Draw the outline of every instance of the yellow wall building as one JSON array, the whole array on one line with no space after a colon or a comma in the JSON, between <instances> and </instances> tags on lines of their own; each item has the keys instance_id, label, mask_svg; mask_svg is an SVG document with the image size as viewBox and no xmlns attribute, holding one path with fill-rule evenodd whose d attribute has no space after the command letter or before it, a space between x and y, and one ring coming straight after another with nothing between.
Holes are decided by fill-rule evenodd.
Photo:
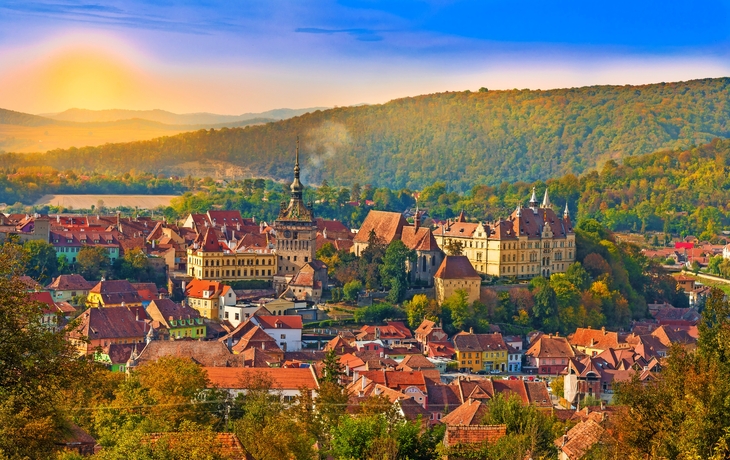
<instances>
[{"instance_id":1,"label":"yellow wall building","mask_svg":"<svg viewBox=\"0 0 730 460\"><path fill-rule=\"evenodd\" d=\"M455 222L448 222L435 230L434 235L439 246L445 250L451 244L460 243L462 247L462 254L467 256L477 272L499 277L510 277L522 279L530 279L540 275L548 277L553 273L563 273L575 260L575 235L566 203L562 218L558 217L551 205L547 189L541 205L537 200L534 188L528 207L519 206L508 218L485 224L466 222L463 212Z\"/></svg>"},{"instance_id":2,"label":"yellow wall building","mask_svg":"<svg viewBox=\"0 0 730 460\"><path fill-rule=\"evenodd\" d=\"M446 256L439 267L434 277L434 288L437 302L441 305L447 299L453 295L459 290L465 291L468 295L467 302L472 303L480 298L481 280L481 276L475 271L467 257L463 256Z\"/></svg>"},{"instance_id":3,"label":"yellow wall building","mask_svg":"<svg viewBox=\"0 0 730 460\"><path fill-rule=\"evenodd\" d=\"M209 229L187 250L188 260L187 268L189 275L201 280L223 280L227 281L248 280L260 280L271 281L276 274L277 268L277 259L268 243L265 235L255 235L247 234L235 243L219 241L214 229Z\"/></svg>"},{"instance_id":4,"label":"yellow wall building","mask_svg":"<svg viewBox=\"0 0 730 460\"><path fill-rule=\"evenodd\" d=\"M454 347L459 369L467 370L472 372L497 370L501 372L506 372L508 368L508 350L501 334L497 333L489 334L477 334L462 332L453 337Z\"/></svg>"}]
</instances>

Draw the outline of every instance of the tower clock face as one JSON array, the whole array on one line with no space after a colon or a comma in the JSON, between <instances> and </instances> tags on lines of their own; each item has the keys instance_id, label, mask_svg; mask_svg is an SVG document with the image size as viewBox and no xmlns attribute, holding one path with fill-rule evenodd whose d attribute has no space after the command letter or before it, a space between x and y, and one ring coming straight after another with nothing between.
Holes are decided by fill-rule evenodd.
<instances>
[{"instance_id":1,"label":"tower clock face","mask_svg":"<svg viewBox=\"0 0 730 460\"><path fill-rule=\"evenodd\" d=\"M288 230L287 229L284 233L285 238L290 238L291 236L291 232Z\"/></svg>"}]
</instances>

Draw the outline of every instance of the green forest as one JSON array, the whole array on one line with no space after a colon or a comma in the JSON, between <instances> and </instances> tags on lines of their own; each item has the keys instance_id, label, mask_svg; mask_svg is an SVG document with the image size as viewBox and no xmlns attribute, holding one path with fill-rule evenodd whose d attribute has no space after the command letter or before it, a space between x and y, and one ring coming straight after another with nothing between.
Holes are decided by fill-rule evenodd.
<instances>
[{"instance_id":1,"label":"green forest","mask_svg":"<svg viewBox=\"0 0 730 460\"><path fill-rule=\"evenodd\" d=\"M607 162L664 149L684 149L709 142L716 137L729 137L730 79L722 78L637 86L600 86L552 90L469 91L441 93L405 98L378 105L338 108L315 112L279 122L241 128L203 130L145 141L51 151L44 154L3 154L0 163L9 167L47 165L63 171L72 165L82 171L118 174L135 170L158 174L181 162L205 159L224 161L249 168L253 175L278 179L289 178L296 137L301 136L307 183L320 183L325 179L336 185L369 184L378 187L418 189L443 180L451 191L465 192L477 185L494 186L504 182L545 180L569 173L579 175Z\"/></svg>"},{"instance_id":2,"label":"green forest","mask_svg":"<svg viewBox=\"0 0 730 460\"><path fill-rule=\"evenodd\" d=\"M557 210L562 210L566 202L574 222L581 218L594 218L613 231L660 232L682 236L692 234L709 241L730 225L730 140L715 139L710 143L685 150L666 150L616 161L608 160L601 168L579 176L569 174L548 181L503 183L497 186L476 185L465 193L450 191L445 181L437 181L421 190L380 188L356 183L349 187L332 186L325 180L318 188L307 187L305 200L313 202L316 216L341 220L356 229L361 223L370 208L401 212L418 204L432 219L454 218L462 209L471 220L490 221L509 215L518 204L526 205L533 186L541 197L546 187ZM212 208L237 209L245 216L268 220L276 218L280 201L289 199L286 184L262 179L250 179L219 184L212 179L174 178L139 172L110 175L95 173L86 176L73 170L61 171L46 166L7 169L0 176L0 201L9 204L18 203L12 210L23 213L27 204L47 193L181 194L169 207L157 210L170 219L184 217L191 212L204 212ZM64 211L47 207L34 209L42 212Z\"/></svg>"}]
</instances>

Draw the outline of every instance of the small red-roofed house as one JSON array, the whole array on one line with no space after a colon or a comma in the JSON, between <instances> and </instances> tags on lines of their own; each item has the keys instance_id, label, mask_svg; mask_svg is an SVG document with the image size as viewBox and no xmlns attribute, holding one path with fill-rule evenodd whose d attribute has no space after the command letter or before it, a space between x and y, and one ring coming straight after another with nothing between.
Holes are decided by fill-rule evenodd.
<instances>
[{"instance_id":1,"label":"small red-roofed house","mask_svg":"<svg viewBox=\"0 0 730 460\"><path fill-rule=\"evenodd\" d=\"M575 358L576 354L567 339L564 337L548 335L542 335L532 343L526 354L526 364L523 369L534 371L542 375L558 375L568 364L568 360Z\"/></svg>"},{"instance_id":2,"label":"small red-roofed house","mask_svg":"<svg viewBox=\"0 0 730 460\"><path fill-rule=\"evenodd\" d=\"M63 315L63 311L54 302L50 293L45 291L40 292L32 292L28 294L29 300L33 302L37 302L43 305L41 321L42 326L52 331L56 331L59 325L59 316Z\"/></svg>"}]
</instances>

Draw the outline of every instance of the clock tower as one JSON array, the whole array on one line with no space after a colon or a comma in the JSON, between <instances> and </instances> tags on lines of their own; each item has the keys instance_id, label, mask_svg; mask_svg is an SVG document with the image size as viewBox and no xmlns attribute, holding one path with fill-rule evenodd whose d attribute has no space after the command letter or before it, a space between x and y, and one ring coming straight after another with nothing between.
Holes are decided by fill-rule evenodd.
<instances>
[{"instance_id":1,"label":"clock tower","mask_svg":"<svg viewBox=\"0 0 730 460\"><path fill-rule=\"evenodd\" d=\"M300 180L299 153L299 141L297 137L294 173L294 179L290 187L291 195L289 202L282 202L279 214L274 224L274 229L276 233L277 275L274 282L279 288L282 283L276 281L296 274L301 267L315 259L316 245L316 234L317 228L313 213L313 209L305 204L303 200L303 186Z\"/></svg>"}]
</instances>

